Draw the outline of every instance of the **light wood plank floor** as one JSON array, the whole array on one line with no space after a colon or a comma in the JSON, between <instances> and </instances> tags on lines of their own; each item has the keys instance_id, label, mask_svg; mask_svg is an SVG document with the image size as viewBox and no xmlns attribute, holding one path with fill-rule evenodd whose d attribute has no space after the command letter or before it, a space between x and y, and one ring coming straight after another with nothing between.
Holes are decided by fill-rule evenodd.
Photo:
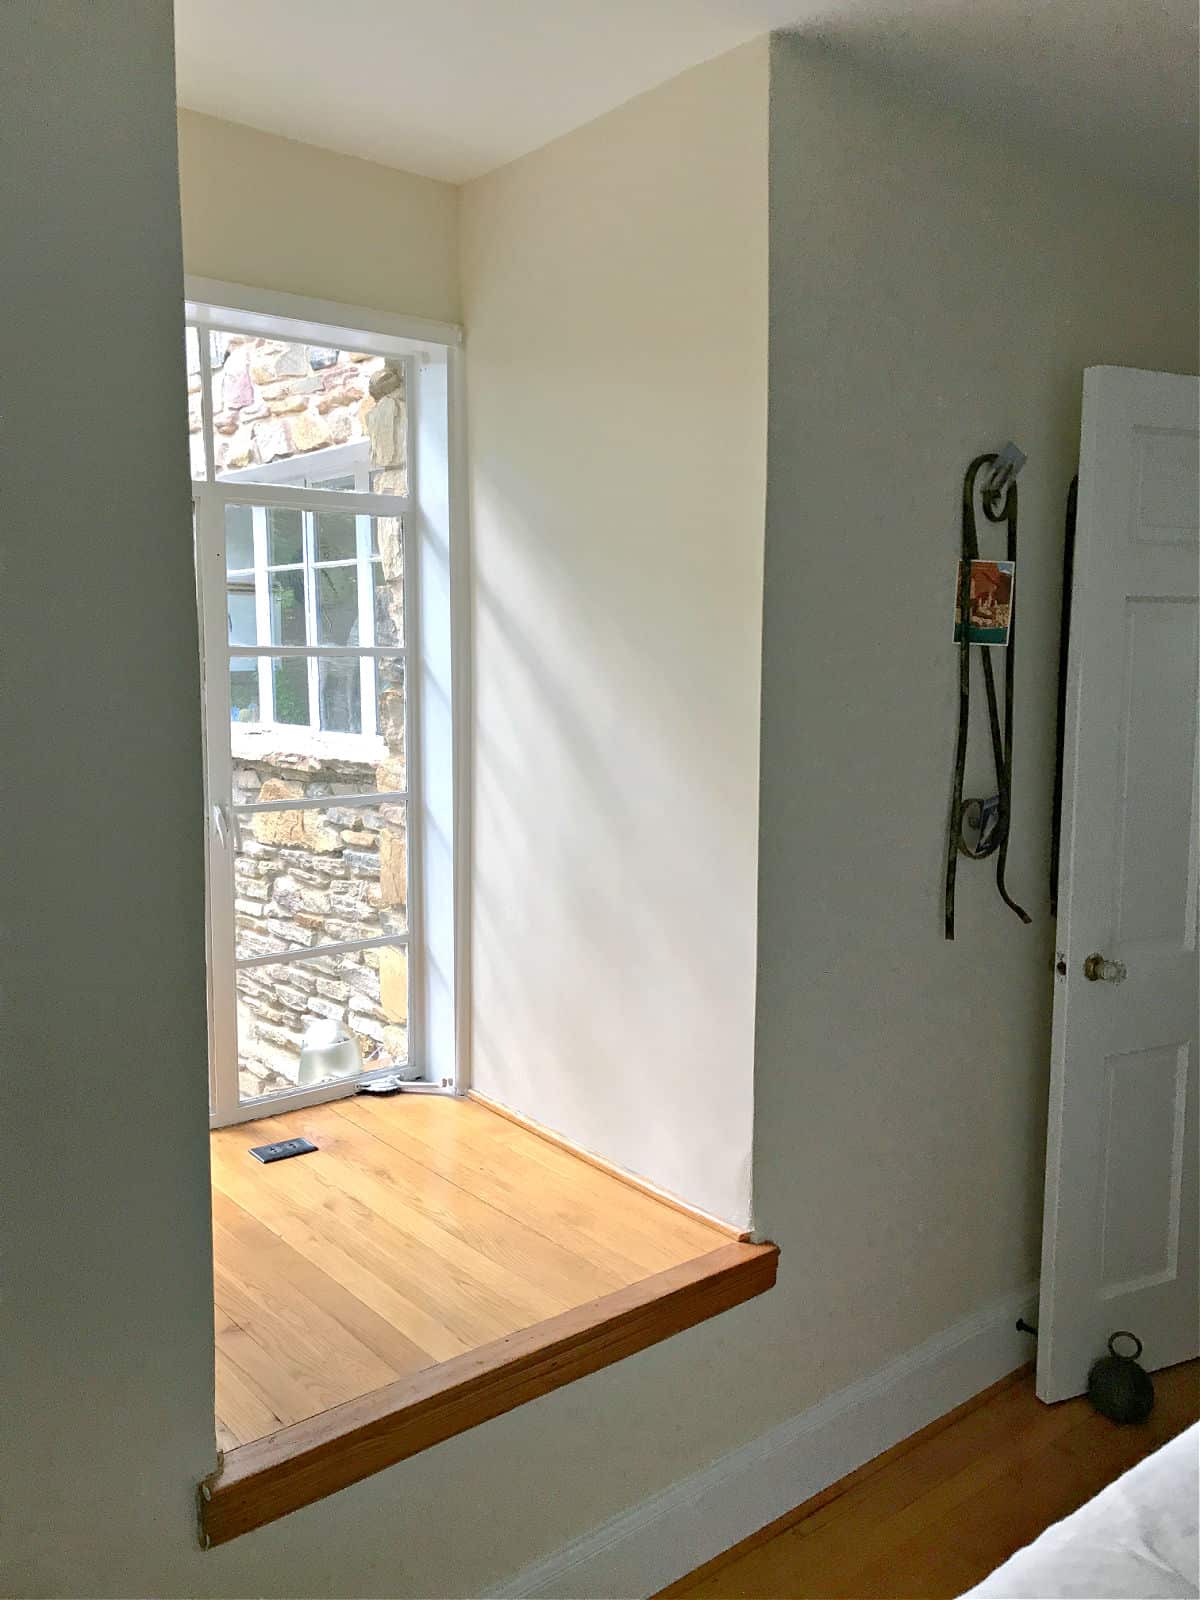
<instances>
[{"instance_id":1,"label":"light wood plank floor","mask_svg":"<svg viewBox=\"0 0 1200 1600\"><path fill-rule=\"evenodd\" d=\"M1147 1425L1121 1428L1098 1416L1082 1398L1048 1408L1036 1399L1030 1373L1006 1381L863 1468L662 1593L661 1599L686 1596L701 1600L937 1600L962 1594L1045 1528L1077 1508L1123 1472L1200 1417L1200 1361L1155 1373L1156 1408Z\"/></svg>"},{"instance_id":2,"label":"light wood plank floor","mask_svg":"<svg viewBox=\"0 0 1200 1600\"><path fill-rule=\"evenodd\" d=\"M218 1441L227 1448L259 1438L425 1367L458 1355L727 1244L727 1235L644 1194L476 1103L440 1097L404 1094L383 1100L358 1097L216 1131L211 1136L214 1230ZM248 1155L250 1147L299 1134L313 1140L319 1152L264 1166Z\"/></svg>"}]
</instances>

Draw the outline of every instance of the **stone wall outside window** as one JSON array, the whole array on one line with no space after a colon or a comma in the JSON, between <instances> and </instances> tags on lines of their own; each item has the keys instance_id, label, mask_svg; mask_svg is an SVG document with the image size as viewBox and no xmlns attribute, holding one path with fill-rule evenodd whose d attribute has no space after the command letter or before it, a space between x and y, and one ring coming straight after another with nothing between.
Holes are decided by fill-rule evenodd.
<instances>
[{"instance_id":1,"label":"stone wall outside window","mask_svg":"<svg viewBox=\"0 0 1200 1600\"><path fill-rule=\"evenodd\" d=\"M273 747L270 733L234 730L234 802L328 796L329 808L260 813L243 819L235 859L235 925L239 954L256 955L374 937L407 927L407 838L403 805L338 807L338 796L403 786L403 777L380 739L358 741L378 747L379 763L321 754L321 735L309 737L310 750ZM310 962L238 969L239 1082L243 1098L294 1086L306 1028L316 1018L336 1018L357 1038L366 1068L400 1066L408 1062L408 953L402 948L385 948L319 957Z\"/></svg>"},{"instance_id":2,"label":"stone wall outside window","mask_svg":"<svg viewBox=\"0 0 1200 1600\"><path fill-rule=\"evenodd\" d=\"M406 419L402 364L389 358L252 336L217 332L211 334L215 466L218 473L297 458L330 447L368 439L374 491L382 493L407 492ZM188 415L193 477L205 477L201 416L201 378L197 329L187 329Z\"/></svg>"}]
</instances>

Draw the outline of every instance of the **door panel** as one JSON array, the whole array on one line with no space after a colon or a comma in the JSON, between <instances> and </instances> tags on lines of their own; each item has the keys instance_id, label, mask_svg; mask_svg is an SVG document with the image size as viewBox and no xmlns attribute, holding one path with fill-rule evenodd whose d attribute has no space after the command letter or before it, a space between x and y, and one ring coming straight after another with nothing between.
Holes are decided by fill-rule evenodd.
<instances>
[{"instance_id":1,"label":"door panel","mask_svg":"<svg viewBox=\"0 0 1200 1600\"><path fill-rule=\"evenodd\" d=\"M1185 1043L1108 1057L1105 1064L1106 1091L1102 1193L1100 1282L1102 1299L1110 1300L1145 1287L1171 1281L1177 1273L1190 1045Z\"/></svg>"},{"instance_id":2,"label":"door panel","mask_svg":"<svg viewBox=\"0 0 1200 1600\"><path fill-rule=\"evenodd\" d=\"M1193 378L1097 367L1085 376L1064 748L1062 854L1038 1360L1038 1394L1050 1401L1083 1392L1089 1367L1114 1331L1127 1327L1142 1339L1150 1369L1186 1359L1198 1353L1197 1020L1197 528L1200 523L1200 384Z\"/></svg>"},{"instance_id":3,"label":"door panel","mask_svg":"<svg viewBox=\"0 0 1200 1600\"><path fill-rule=\"evenodd\" d=\"M1195 831L1193 775L1196 755L1197 609L1196 600L1139 598L1127 601L1124 634L1124 683L1117 780L1118 838L1114 924L1118 941L1153 941L1178 950L1194 948L1194 916L1189 926L1189 842Z\"/></svg>"}]
</instances>

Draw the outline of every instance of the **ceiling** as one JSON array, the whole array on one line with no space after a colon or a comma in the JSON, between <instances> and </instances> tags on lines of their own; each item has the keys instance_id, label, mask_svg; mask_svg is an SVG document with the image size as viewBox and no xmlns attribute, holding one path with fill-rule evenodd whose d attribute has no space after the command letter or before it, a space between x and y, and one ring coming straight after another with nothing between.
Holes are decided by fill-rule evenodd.
<instances>
[{"instance_id":1,"label":"ceiling","mask_svg":"<svg viewBox=\"0 0 1200 1600\"><path fill-rule=\"evenodd\" d=\"M464 181L540 146L662 81L775 27L797 27L1010 126L1018 134L1050 137L1122 175L1173 189L1186 188L1195 172L1198 16L1194 0L339 0L176 0L179 99L187 107L309 143L451 181Z\"/></svg>"},{"instance_id":2,"label":"ceiling","mask_svg":"<svg viewBox=\"0 0 1200 1600\"><path fill-rule=\"evenodd\" d=\"M461 182L525 154L686 69L790 20L799 0L331 0L176 0L178 94L183 106L435 177Z\"/></svg>"}]
</instances>

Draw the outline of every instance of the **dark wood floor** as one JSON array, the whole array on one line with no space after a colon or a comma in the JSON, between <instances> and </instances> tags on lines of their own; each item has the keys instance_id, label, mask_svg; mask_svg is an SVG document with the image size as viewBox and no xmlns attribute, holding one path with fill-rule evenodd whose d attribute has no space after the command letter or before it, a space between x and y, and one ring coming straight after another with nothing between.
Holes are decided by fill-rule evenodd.
<instances>
[{"instance_id":1,"label":"dark wood floor","mask_svg":"<svg viewBox=\"0 0 1200 1600\"><path fill-rule=\"evenodd\" d=\"M1082 1398L1048 1408L1035 1398L1031 1373L1018 1374L865 1467L665 1591L662 1596L736 1600L932 1600L960 1595L1051 1524L1079 1507L1111 1481L1200 1417L1200 1362L1192 1362L1155 1374L1156 1408L1148 1424L1119 1428L1096 1414Z\"/></svg>"}]
</instances>

